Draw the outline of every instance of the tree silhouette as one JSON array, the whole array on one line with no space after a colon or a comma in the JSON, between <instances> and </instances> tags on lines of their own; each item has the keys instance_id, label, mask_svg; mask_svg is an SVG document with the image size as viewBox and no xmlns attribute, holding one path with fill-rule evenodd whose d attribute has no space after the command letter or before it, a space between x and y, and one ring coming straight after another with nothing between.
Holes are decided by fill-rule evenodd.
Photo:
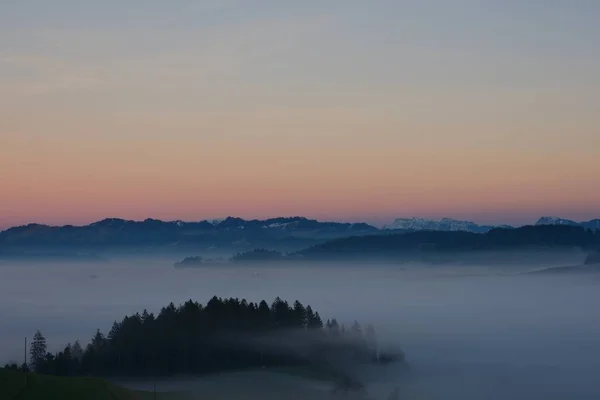
<instances>
[{"instance_id":1,"label":"tree silhouette","mask_svg":"<svg viewBox=\"0 0 600 400\"><path fill-rule=\"evenodd\" d=\"M306 324L309 329L318 329L323 328L323 323L320 316L318 312L314 313L311 307L312 306L307 306L306 309Z\"/></svg>"},{"instance_id":2,"label":"tree silhouette","mask_svg":"<svg viewBox=\"0 0 600 400\"><path fill-rule=\"evenodd\" d=\"M42 333L38 330L34 335L33 340L30 347L30 365L32 370L37 372L42 366L47 353L47 347L46 340Z\"/></svg>"},{"instance_id":3,"label":"tree silhouette","mask_svg":"<svg viewBox=\"0 0 600 400\"><path fill-rule=\"evenodd\" d=\"M294 303L293 312L294 310L294 323L295 327L305 328L309 326L309 321L307 311L305 307L297 299Z\"/></svg>"},{"instance_id":4,"label":"tree silhouette","mask_svg":"<svg viewBox=\"0 0 600 400\"><path fill-rule=\"evenodd\" d=\"M222 299L215 296L208 301L205 306L190 300L177 307L171 302L156 315L145 311L124 317L120 322L115 321L106 337L97 329L83 352L77 341L56 354L46 353L45 340L41 334L37 334L32 345L32 364L35 359L36 371L49 374L68 375L169 375L183 373L204 373L235 369L269 366L306 365L308 355L332 355L338 358L343 356L351 362L375 359L374 350L368 346L358 323L346 335L357 340L345 340L343 345L337 343L343 335L335 318L329 321L325 330L319 313L295 300L292 307L278 296L270 307L264 300L257 304L236 298ZM258 337L277 337L284 346L276 353L254 340ZM288 351L285 343L301 344L307 354Z\"/></svg>"},{"instance_id":5,"label":"tree silhouette","mask_svg":"<svg viewBox=\"0 0 600 400\"><path fill-rule=\"evenodd\" d=\"M77 339L71 347L71 354L74 360L76 360L80 362L83 355L83 350L78 340Z\"/></svg>"}]
</instances>

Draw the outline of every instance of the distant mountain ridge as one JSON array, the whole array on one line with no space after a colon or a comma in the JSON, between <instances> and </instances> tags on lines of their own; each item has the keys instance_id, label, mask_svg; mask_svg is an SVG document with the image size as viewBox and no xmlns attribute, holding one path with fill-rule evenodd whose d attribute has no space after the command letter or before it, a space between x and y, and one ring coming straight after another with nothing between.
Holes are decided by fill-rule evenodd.
<instances>
[{"instance_id":1,"label":"distant mountain ridge","mask_svg":"<svg viewBox=\"0 0 600 400\"><path fill-rule=\"evenodd\" d=\"M585 228L585 229L600 230L600 219L594 219L587 221L577 222L572 220L551 216L544 216L539 219L534 225L558 225L579 226Z\"/></svg>"},{"instance_id":2,"label":"distant mountain ridge","mask_svg":"<svg viewBox=\"0 0 600 400\"><path fill-rule=\"evenodd\" d=\"M203 220L195 222L187 222L179 220L171 221L165 221L149 218L142 221L128 220L117 218L108 218L82 226L65 225L61 226L54 226L39 224L31 224L10 228L0 233L17 232L34 229L55 229L74 230L93 229L130 230L134 229L143 230L169 229L176 230L205 230L209 231L239 229L277 229L287 231L310 231L319 230L342 231L377 231L377 228L365 223L324 222L302 217L281 217L262 220L255 219L247 220L236 217L228 217L221 220Z\"/></svg>"},{"instance_id":3,"label":"distant mountain ridge","mask_svg":"<svg viewBox=\"0 0 600 400\"><path fill-rule=\"evenodd\" d=\"M382 229L389 230L408 230L419 231L423 230L436 231L461 231L477 233L484 233L499 227L511 228L507 225L496 226L488 225L480 225L470 221L463 221L450 218L443 218L439 221L435 220L412 217L410 218L398 218L394 220L392 224L386 225Z\"/></svg>"},{"instance_id":4,"label":"distant mountain ridge","mask_svg":"<svg viewBox=\"0 0 600 400\"><path fill-rule=\"evenodd\" d=\"M144 250L166 246L170 248L203 247L213 247L238 251L252 248L258 246L288 249L305 247L328 239L375 233L379 231L376 227L363 223L321 222L301 217L284 217L261 220L247 220L235 217L228 217L222 220L190 222L178 221L163 221L149 218L142 221L127 220L119 218L109 218L82 226L53 226L33 224L11 228L0 232L0 255L9 250L38 247L49 247L75 249L83 248L92 250L104 247L134 247Z\"/></svg>"},{"instance_id":5,"label":"distant mountain ridge","mask_svg":"<svg viewBox=\"0 0 600 400\"><path fill-rule=\"evenodd\" d=\"M183 252L187 255L208 252L218 253L209 256L215 257L262 248L284 252L292 252L320 244L330 240L371 235L384 235L426 231L468 233L487 233L506 226L495 226L479 225L473 222L444 218L438 221L419 218L399 218L381 229L367 223L325 222L298 216L272 218L261 220L232 217L216 220L190 221L165 221L149 218L142 221L127 220L120 218L108 218L82 226L53 226L34 224L15 227L0 232L0 258L16 258L28 255L59 254L89 255L100 256L113 251L138 254L168 251ZM542 217L535 225L557 225L600 229L600 219L580 223L554 217Z\"/></svg>"},{"instance_id":6,"label":"distant mountain ridge","mask_svg":"<svg viewBox=\"0 0 600 400\"><path fill-rule=\"evenodd\" d=\"M497 228L515 228L507 224L499 225L481 225L471 221L461 220L446 217L439 220L428 219L415 217L397 218L390 224L384 225L382 229L387 230L424 231L460 231L476 233L485 233ZM587 229L600 230L600 219L594 219L589 221L577 222L572 220L549 216L544 216L536 221L535 225L560 225L579 226Z\"/></svg>"}]
</instances>

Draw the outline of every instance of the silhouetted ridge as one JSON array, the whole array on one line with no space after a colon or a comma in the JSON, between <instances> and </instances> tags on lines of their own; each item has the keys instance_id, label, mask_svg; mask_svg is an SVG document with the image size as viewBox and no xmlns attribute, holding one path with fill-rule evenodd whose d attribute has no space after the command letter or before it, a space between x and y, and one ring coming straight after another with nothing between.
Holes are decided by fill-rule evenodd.
<instances>
[{"instance_id":1,"label":"silhouetted ridge","mask_svg":"<svg viewBox=\"0 0 600 400\"><path fill-rule=\"evenodd\" d=\"M301 256L305 258L311 258L323 256L352 256L356 255L385 256L402 253L407 251L430 252L493 250L528 248L541 248L574 247L589 248L600 245L600 231L587 230L578 226L562 225L540 225L510 229L498 228L483 234L458 231L453 232L441 231L420 231L401 234L377 235L371 235L338 239L326 242L296 253L295 256Z\"/></svg>"},{"instance_id":2,"label":"silhouetted ridge","mask_svg":"<svg viewBox=\"0 0 600 400\"><path fill-rule=\"evenodd\" d=\"M254 249L254 250L247 252L235 254L230 260L237 263L251 262L266 261L273 261L282 260L284 256L281 252L273 251L265 249Z\"/></svg>"},{"instance_id":3,"label":"silhouetted ridge","mask_svg":"<svg viewBox=\"0 0 600 400\"><path fill-rule=\"evenodd\" d=\"M588 229L596 230L600 229L600 219L593 219L589 221L576 222L572 220L551 216L544 216L537 221L535 225L562 225L577 226Z\"/></svg>"},{"instance_id":4,"label":"silhouetted ridge","mask_svg":"<svg viewBox=\"0 0 600 400\"><path fill-rule=\"evenodd\" d=\"M367 224L359 223L322 222L301 217L284 217L261 220L246 220L231 216L219 221L203 221L195 222L173 221L163 221L149 218L142 221L135 221L118 218L109 218L82 226L51 226L35 224L11 228L0 233L0 250L12 247L56 246L60 247L115 246L158 246L195 244L224 247L247 242L250 247L278 245L295 245L297 249L315 243L314 240L325 240L337 237L375 233L379 230Z\"/></svg>"},{"instance_id":5,"label":"silhouetted ridge","mask_svg":"<svg viewBox=\"0 0 600 400\"><path fill-rule=\"evenodd\" d=\"M283 252L296 252L332 240L360 236L386 236L393 234L414 232L418 236L408 236L402 239L383 239L371 238L360 241L360 246L385 249L392 247L413 249L416 245L438 249L481 248L505 245L534 245L534 233L519 236L527 227L518 228L514 234L493 233L512 229L482 227L465 221L458 221L447 218L441 220L432 228L426 220L419 220L417 225L407 225L411 229L390 231L362 223L324 222L302 217L280 217L263 220L248 220L230 216L222 220L189 222L181 221L165 221L149 218L142 221L135 221L118 218L109 218L82 226L52 226L33 224L11 228L0 232L0 258L38 256L48 253L48 249L74 254L78 253L97 254L103 251L152 252L185 250L186 253L214 249L232 253L242 253L257 248L266 248ZM578 223L551 217L544 217L538 221L536 228L546 226L556 226L578 228L585 227L599 232L600 220ZM569 240L555 232L553 238L539 238L541 246L552 246L552 240L558 240L554 245L562 246ZM577 231L572 231L572 242L578 246L588 245ZM495 241L467 235L470 231L491 233ZM436 237L430 230L440 232ZM326 244L324 248L331 248L332 244ZM357 239L348 239L351 244Z\"/></svg>"}]
</instances>

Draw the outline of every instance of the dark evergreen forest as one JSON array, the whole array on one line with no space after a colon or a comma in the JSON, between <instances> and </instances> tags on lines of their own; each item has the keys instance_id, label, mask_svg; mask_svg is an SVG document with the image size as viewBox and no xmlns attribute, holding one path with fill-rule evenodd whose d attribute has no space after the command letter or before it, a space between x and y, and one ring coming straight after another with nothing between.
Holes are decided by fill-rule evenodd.
<instances>
[{"instance_id":1,"label":"dark evergreen forest","mask_svg":"<svg viewBox=\"0 0 600 400\"><path fill-rule=\"evenodd\" d=\"M235 298L223 299L214 297L205 305L190 300L177 307L172 303L165 307L156 315L145 311L124 317L120 322L116 321L106 335L99 330L94 334L89 344L84 348L77 342L68 345L60 352L53 354L47 351L46 338L37 330L29 349L30 361L27 366L7 365L7 368L32 370L37 373L66 376L168 376L176 374L198 374L252 368L287 366L313 366L326 367L334 361L346 363L377 363L403 361L402 351L381 354L373 327L368 325L364 331L357 321L348 329L339 325L335 319L329 320L324 324L319 313L297 301L291 305L277 297L270 306L264 301L255 303Z\"/></svg>"}]
</instances>

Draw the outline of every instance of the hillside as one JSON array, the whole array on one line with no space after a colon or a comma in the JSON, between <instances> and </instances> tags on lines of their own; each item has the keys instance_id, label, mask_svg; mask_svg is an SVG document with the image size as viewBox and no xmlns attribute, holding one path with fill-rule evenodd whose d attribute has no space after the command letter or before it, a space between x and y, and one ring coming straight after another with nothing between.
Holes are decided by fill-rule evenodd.
<instances>
[{"instance_id":1,"label":"hillside","mask_svg":"<svg viewBox=\"0 0 600 400\"><path fill-rule=\"evenodd\" d=\"M371 235L333 240L308 248L293 255L294 257L304 259L316 259L378 257L384 258L397 256L408 253L439 253L477 251L524 250L533 248L540 249L579 248L586 249L600 246L600 231L593 232L577 226L563 225L541 225L539 226L528 226L512 229L495 229L483 234L458 231L423 231L400 234L378 235Z\"/></svg>"},{"instance_id":2,"label":"hillside","mask_svg":"<svg viewBox=\"0 0 600 400\"><path fill-rule=\"evenodd\" d=\"M81 378L49 376L10 370L0 368L0 400L79 400L83 399L90 400L137 400L141 397L132 391L113 385L104 380L95 378Z\"/></svg>"}]
</instances>

